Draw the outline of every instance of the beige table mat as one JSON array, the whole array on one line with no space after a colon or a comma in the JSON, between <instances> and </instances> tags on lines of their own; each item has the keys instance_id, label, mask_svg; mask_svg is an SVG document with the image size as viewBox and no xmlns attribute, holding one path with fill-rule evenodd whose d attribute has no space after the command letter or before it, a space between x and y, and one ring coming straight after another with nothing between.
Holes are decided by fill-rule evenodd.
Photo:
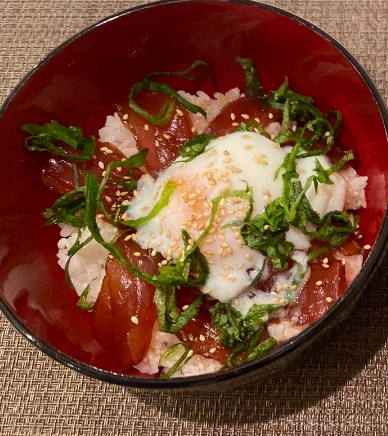
<instances>
[{"instance_id":1,"label":"beige table mat","mask_svg":"<svg viewBox=\"0 0 388 436\"><path fill-rule=\"evenodd\" d=\"M219 435L388 435L388 296L386 290L388 267L387 260L370 285L352 318L340 336L333 336L327 347L312 358L279 378L233 393L196 394L141 392L89 379L63 367L38 351L15 331L1 314L0 323L0 435ZM10 91L30 68L53 48L73 34L105 16L147 2L112 0L0 0L0 101L4 100ZM311 21L335 37L355 56L371 75L384 99L388 101L388 0L272 0L267 3L286 9Z\"/></svg>"}]
</instances>

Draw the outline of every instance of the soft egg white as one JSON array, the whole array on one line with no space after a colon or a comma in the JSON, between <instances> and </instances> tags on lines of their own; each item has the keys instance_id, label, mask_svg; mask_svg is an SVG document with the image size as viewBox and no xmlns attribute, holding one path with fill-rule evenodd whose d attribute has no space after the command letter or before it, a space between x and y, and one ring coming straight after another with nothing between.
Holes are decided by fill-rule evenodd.
<instances>
[{"instance_id":1,"label":"soft egg white","mask_svg":"<svg viewBox=\"0 0 388 436\"><path fill-rule=\"evenodd\" d=\"M248 185L253 190L254 206L253 216L264 212L265 206L271 201L281 196L283 185L281 171L275 179L275 174L284 161L286 151L277 144L259 134L251 132L237 132L211 141L205 152L189 162L183 162L180 157L155 181L147 174L138 181L137 197L131 201L128 212L131 219L136 219L147 215L160 197L163 188L169 180L174 180L177 186L167 206L161 210L157 217L138 227L136 237L139 244L144 248L152 248L162 253L166 260L176 259L184 247L180 229L185 228L194 242L210 224L212 202L214 198L231 190L245 190ZM203 291L222 302L229 302L244 294L248 295L252 280L262 268L265 260L262 254L245 246L237 226L223 227L229 223L244 218L248 209L248 202L238 197L228 197L221 201L213 224L208 235L200 242L199 247L209 262L210 274ZM313 206L321 216L332 208L343 210L345 191L345 184L339 175L331 175L334 185L320 185L317 193L308 191L307 195ZM313 174L314 162L303 158L296 164L302 184ZM310 240L297 229L289 231L288 238L294 241L297 249L307 249ZM265 297L267 302L277 302L280 296L275 294L271 297ZM330 164L326 157L319 159L326 169ZM247 296L244 300L244 309L248 303Z\"/></svg>"}]
</instances>

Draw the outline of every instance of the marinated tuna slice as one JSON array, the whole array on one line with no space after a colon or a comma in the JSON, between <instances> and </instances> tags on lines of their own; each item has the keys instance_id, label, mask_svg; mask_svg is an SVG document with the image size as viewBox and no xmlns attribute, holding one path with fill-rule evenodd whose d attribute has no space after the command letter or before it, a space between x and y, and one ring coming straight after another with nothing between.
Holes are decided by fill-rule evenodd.
<instances>
[{"instance_id":1,"label":"marinated tuna slice","mask_svg":"<svg viewBox=\"0 0 388 436\"><path fill-rule=\"evenodd\" d=\"M309 324L323 316L327 311L347 289L347 284L345 274L345 267L341 261L335 260L331 260L326 263L314 263L310 265L311 269L311 274L309 280L301 289L297 297L289 307L287 316L295 325L304 325ZM328 265L327 268L322 265Z\"/></svg>"},{"instance_id":2,"label":"marinated tuna slice","mask_svg":"<svg viewBox=\"0 0 388 436\"><path fill-rule=\"evenodd\" d=\"M112 316L111 300L109 286L109 279L105 275L101 289L96 302L93 308L93 326L96 338L101 345L109 352L113 354L117 354L117 350L114 332L114 324Z\"/></svg>"},{"instance_id":3,"label":"marinated tuna slice","mask_svg":"<svg viewBox=\"0 0 388 436\"><path fill-rule=\"evenodd\" d=\"M76 183L76 176L78 179L77 184L82 187L85 183L85 176L87 171L92 171L96 177L102 178L109 163L126 159L123 153L112 144L96 141L95 157L85 164L78 162L75 164L66 159L59 156L52 156L45 164L42 169L41 177L44 183L52 189L62 194L69 192L75 189ZM133 195L133 187L130 180L137 180L144 174L139 168L124 168L119 167L112 170L108 181L103 191L101 200L106 210L110 212L115 212L116 207L120 205L125 201L131 199ZM75 167L78 171L75 177Z\"/></svg>"},{"instance_id":4,"label":"marinated tuna slice","mask_svg":"<svg viewBox=\"0 0 388 436\"><path fill-rule=\"evenodd\" d=\"M194 352L207 358L212 358L218 360L221 364L225 364L230 352L223 347L219 341L220 331L211 324L211 315L208 307L214 306L217 302L204 302L201 307L197 316L187 323L178 334L179 339L187 344ZM200 290L195 288L182 287L177 293L177 302L179 309L189 305L197 298L202 295Z\"/></svg>"},{"instance_id":5,"label":"marinated tuna slice","mask_svg":"<svg viewBox=\"0 0 388 436\"><path fill-rule=\"evenodd\" d=\"M130 108L127 103L118 106L118 112L123 122L133 133L139 150L148 149L145 166L152 177L156 178L158 174L171 165L171 164L179 155L179 147L186 143L193 135L192 128L193 126L188 111L165 94L143 91L138 97L136 102L140 107L154 116L158 114L165 106L172 102L174 107L169 120L165 126L157 126L150 122Z\"/></svg>"},{"instance_id":6,"label":"marinated tuna slice","mask_svg":"<svg viewBox=\"0 0 388 436\"><path fill-rule=\"evenodd\" d=\"M94 311L94 326L96 330L96 336L104 342L109 340L113 335L119 363L122 368L128 368L140 362L144 357L150 345L152 334L152 329L157 317L156 307L153 301L155 290L154 286L136 277L119 261L115 259L108 259L106 267L106 277L104 281L109 290L109 299L106 295L106 291L99 294ZM124 256L131 264L145 272L152 275L157 272L157 263L162 260L160 254L152 258L150 250L143 250L134 240L125 241L124 236L118 240L117 245ZM112 319L110 332L105 332L107 322L102 321Z\"/></svg>"},{"instance_id":7,"label":"marinated tuna slice","mask_svg":"<svg viewBox=\"0 0 388 436\"><path fill-rule=\"evenodd\" d=\"M214 120L210 122L205 132L209 134L214 134L218 136L223 136L235 132L237 127L242 123L248 123L251 121L259 121L262 128L270 130L268 128L271 123L281 122L282 116L282 112L271 108L265 108L263 103L261 100L250 97L244 97L230 103L224 107L220 113Z\"/></svg>"}]
</instances>

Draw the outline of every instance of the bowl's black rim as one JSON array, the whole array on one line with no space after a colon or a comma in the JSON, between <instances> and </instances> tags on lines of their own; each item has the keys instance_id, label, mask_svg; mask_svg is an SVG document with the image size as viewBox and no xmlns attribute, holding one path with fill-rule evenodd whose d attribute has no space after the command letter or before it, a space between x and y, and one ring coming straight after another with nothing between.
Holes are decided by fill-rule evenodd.
<instances>
[{"instance_id":1,"label":"bowl's black rim","mask_svg":"<svg viewBox=\"0 0 388 436\"><path fill-rule=\"evenodd\" d=\"M379 263L382 259L388 236L388 211L387 211L374 246L359 275L346 292L324 316L290 341L283 344L267 355L258 360L247 363L235 368L213 374L198 375L185 378L174 378L166 380L125 375L110 372L90 366L71 357L55 349L51 345L40 339L18 319L6 303L0 297L0 308L12 325L38 349L62 364L82 374L101 381L137 388L160 389L173 389L205 386L210 384L219 383L249 374L260 368L264 368L275 361L290 354L307 341L308 342L321 335L328 325L332 325L340 315L347 303L349 303L361 292L364 285L360 276L369 277L377 269ZM312 23L288 11L269 5L248 0L216 0L222 2L239 3L245 5L272 11L301 23L330 42L335 48L341 52L352 65L361 77L369 89L378 108L387 134L388 128L388 112L384 102L372 80L352 54L330 35ZM51 59L60 50L91 30L107 22L140 10L157 7L164 4L192 2L194 0L161 0L155 2L144 4L116 13L93 24L68 39L49 53L28 72L5 100L0 110L0 118L18 91L37 70ZM215 0L196 0L198 2L208 3Z\"/></svg>"}]
</instances>

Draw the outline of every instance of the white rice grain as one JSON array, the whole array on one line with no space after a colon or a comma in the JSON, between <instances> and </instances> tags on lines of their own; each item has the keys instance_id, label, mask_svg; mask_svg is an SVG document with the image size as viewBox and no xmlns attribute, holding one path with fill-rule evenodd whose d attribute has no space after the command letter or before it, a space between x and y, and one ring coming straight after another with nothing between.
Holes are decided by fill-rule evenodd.
<instances>
[{"instance_id":1,"label":"white rice grain","mask_svg":"<svg viewBox=\"0 0 388 436\"><path fill-rule=\"evenodd\" d=\"M162 367L159 362L161 355L170 347L175 344L181 343L176 335L162 332L159 331L158 321L156 322L153 329L152 339L147 353L143 360L139 364L134 367L143 373L155 374L162 370L163 373L167 373L179 358L182 354L176 353L166 361ZM187 361L172 377L177 377L190 376L215 372L219 370L222 365L214 359L210 359L199 355L195 355Z\"/></svg>"},{"instance_id":2,"label":"white rice grain","mask_svg":"<svg viewBox=\"0 0 388 436\"><path fill-rule=\"evenodd\" d=\"M136 147L136 142L134 136L130 130L123 124L118 114L114 112L114 116L108 115L106 121L105 126L99 130L100 142L107 142L111 143L117 147L126 157L136 154L139 151Z\"/></svg>"},{"instance_id":3,"label":"white rice grain","mask_svg":"<svg viewBox=\"0 0 388 436\"><path fill-rule=\"evenodd\" d=\"M346 182L346 188L345 203L344 210L356 210L367 207L365 189L367 185L368 177L364 176L359 176L353 167L347 167L349 168L339 170L338 173Z\"/></svg>"},{"instance_id":4,"label":"white rice grain","mask_svg":"<svg viewBox=\"0 0 388 436\"><path fill-rule=\"evenodd\" d=\"M305 329L309 325L298 326L287 320L284 320L278 323L270 322L267 326L269 335L275 339L280 343L284 342L289 339L295 336Z\"/></svg>"},{"instance_id":5,"label":"white rice grain","mask_svg":"<svg viewBox=\"0 0 388 436\"><path fill-rule=\"evenodd\" d=\"M72 282L78 295L81 295L88 285L90 285L90 291L88 295L87 301L96 301L101 287L103 278L105 274L105 265L107 260L108 252L100 243L93 239L79 250L71 259L69 265L69 274ZM69 258L68 251L73 246L76 241L78 233L78 229L67 225L61 225L61 238L58 242L58 264L64 269ZM108 223L97 218L97 222L102 236L106 242L113 240L117 233L114 227ZM90 235L89 229L83 229L80 242L85 241Z\"/></svg>"},{"instance_id":6,"label":"white rice grain","mask_svg":"<svg viewBox=\"0 0 388 436\"><path fill-rule=\"evenodd\" d=\"M207 118L200 114L189 113L191 119L196 133L199 134L203 133L209 123L216 118L216 117L221 111L224 106L231 102L236 100L242 96L238 88L233 88L224 94L217 92L214 94L214 98L212 98L202 91L198 91L195 96L184 91L178 91L178 93L191 103L199 106L207 112Z\"/></svg>"}]
</instances>

